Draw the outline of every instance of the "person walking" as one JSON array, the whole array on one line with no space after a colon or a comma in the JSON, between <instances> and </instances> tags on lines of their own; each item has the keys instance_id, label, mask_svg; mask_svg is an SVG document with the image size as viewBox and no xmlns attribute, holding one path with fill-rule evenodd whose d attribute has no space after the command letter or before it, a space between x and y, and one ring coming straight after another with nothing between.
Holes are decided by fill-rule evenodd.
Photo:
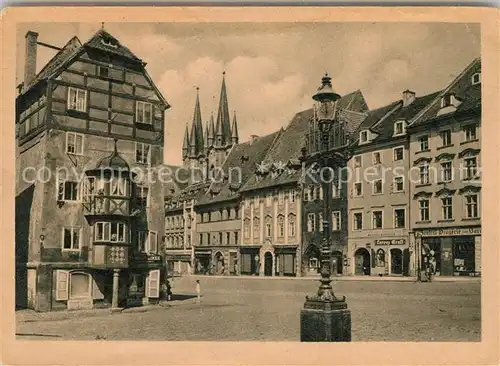
<instances>
[{"instance_id":1,"label":"person walking","mask_svg":"<svg viewBox=\"0 0 500 366\"><path fill-rule=\"evenodd\" d=\"M201 292L200 281L198 280L196 280L196 286L197 298L197 302L200 303L201 301Z\"/></svg>"}]
</instances>

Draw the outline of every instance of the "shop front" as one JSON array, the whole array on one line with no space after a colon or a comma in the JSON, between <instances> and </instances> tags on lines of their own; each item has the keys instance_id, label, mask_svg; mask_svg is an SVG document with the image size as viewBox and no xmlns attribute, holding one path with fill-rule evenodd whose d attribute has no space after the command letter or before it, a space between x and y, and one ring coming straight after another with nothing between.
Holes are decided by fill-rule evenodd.
<instances>
[{"instance_id":1,"label":"shop front","mask_svg":"<svg viewBox=\"0 0 500 366\"><path fill-rule=\"evenodd\" d=\"M375 258L373 265L373 272L377 275L408 276L410 271L410 252L408 246L408 240L405 238L398 238L396 239L379 239L374 241Z\"/></svg>"},{"instance_id":2,"label":"shop front","mask_svg":"<svg viewBox=\"0 0 500 366\"><path fill-rule=\"evenodd\" d=\"M254 275L258 276L260 268L260 247L242 247L240 250L241 265L240 269L242 275Z\"/></svg>"},{"instance_id":3,"label":"shop front","mask_svg":"<svg viewBox=\"0 0 500 366\"><path fill-rule=\"evenodd\" d=\"M214 270L212 260L212 250L195 250L194 255L194 266L195 274L208 275L213 274Z\"/></svg>"},{"instance_id":4,"label":"shop front","mask_svg":"<svg viewBox=\"0 0 500 366\"><path fill-rule=\"evenodd\" d=\"M274 249L276 265L275 266L275 276L281 276L296 277L296 267L297 269L296 257L297 247L293 246L283 247L275 246Z\"/></svg>"},{"instance_id":5,"label":"shop front","mask_svg":"<svg viewBox=\"0 0 500 366\"><path fill-rule=\"evenodd\" d=\"M192 272L191 261L191 254L187 253L179 254L180 253L172 254L167 254L167 264L168 272L169 276L179 276L193 273Z\"/></svg>"},{"instance_id":6,"label":"shop front","mask_svg":"<svg viewBox=\"0 0 500 366\"><path fill-rule=\"evenodd\" d=\"M464 228L447 228L425 229L415 231L415 237L421 253L421 270L423 270L427 262L433 263L434 271L434 275L439 276L480 276L481 272L481 227L466 227Z\"/></svg>"}]
</instances>

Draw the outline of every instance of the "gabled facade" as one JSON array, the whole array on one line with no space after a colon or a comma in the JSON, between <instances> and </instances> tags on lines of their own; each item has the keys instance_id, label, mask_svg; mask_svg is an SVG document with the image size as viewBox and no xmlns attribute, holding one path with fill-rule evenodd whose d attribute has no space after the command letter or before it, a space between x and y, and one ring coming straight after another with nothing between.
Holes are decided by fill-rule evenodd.
<instances>
[{"instance_id":1,"label":"gabled facade","mask_svg":"<svg viewBox=\"0 0 500 366\"><path fill-rule=\"evenodd\" d=\"M158 301L160 285L165 271L159 248L164 230L163 209L163 189L161 184L152 183L131 171L155 170L163 161L164 112L169 106L147 73L144 63L111 34L102 29L83 45L75 36L35 75L38 34L30 31L26 36L26 56L25 79L16 102L16 224L17 304L41 311L65 308L88 308L106 306L124 306L128 304ZM43 171L45 179L36 179L36 174Z\"/></svg>"},{"instance_id":2,"label":"gabled facade","mask_svg":"<svg viewBox=\"0 0 500 366\"><path fill-rule=\"evenodd\" d=\"M410 240L410 210L408 173L409 169L409 142L407 130L408 123L432 101L439 93L434 93L420 97L416 96L414 92L405 89L401 99L383 107L371 111L355 133L352 150L353 157L348 161L348 169L351 175L348 185L349 230L348 257L350 262L349 275L413 275L415 271L414 265L415 249Z\"/></svg>"},{"instance_id":3,"label":"gabled facade","mask_svg":"<svg viewBox=\"0 0 500 366\"><path fill-rule=\"evenodd\" d=\"M429 254L435 257L436 275L446 276L459 275L480 275L481 269L481 59L476 59L451 83L433 99L431 103L409 122L410 146L409 162L412 168L410 191L411 219L414 233L417 253L417 267L423 269Z\"/></svg>"}]
</instances>

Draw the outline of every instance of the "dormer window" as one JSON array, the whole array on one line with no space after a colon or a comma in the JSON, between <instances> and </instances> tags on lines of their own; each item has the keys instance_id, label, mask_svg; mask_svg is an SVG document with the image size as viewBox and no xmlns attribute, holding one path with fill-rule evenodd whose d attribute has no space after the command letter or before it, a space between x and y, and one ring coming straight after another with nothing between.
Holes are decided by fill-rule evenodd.
<instances>
[{"instance_id":1,"label":"dormer window","mask_svg":"<svg viewBox=\"0 0 500 366\"><path fill-rule=\"evenodd\" d=\"M360 143L364 143L368 142L369 135L369 131L368 130L364 130L360 132Z\"/></svg>"},{"instance_id":2,"label":"dormer window","mask_svg":"<svg viewBox=\"0 0 500 366\"><path fill-rule=\"evenodd\" d=\"M447 107L452 105L454 100L454 96L451 94L446 94L448 95L444 95L441 100L441 108Z\"/></svg>"},{"instance_id":3,"label":"dormer window","mask_svg":"<svg viewBox=\"0 0 500 366\"><path fill-rule=\"evenodd\" d=\"M475 85L481 83L481 73L476 73L472 75L471 80L472 85Z\"/></svg>"},{"instance_id":4,"label":"dormer window","mask_svg":"<svg viewBox=\"0 0 500 366\"><path fill-rule=\"evenodd\" d=\"M104 39L101 39L101 43L106 46L109 47L113 48L117 48L118 46L118 45L114 40L110 38L106 39L102 38Z\"/></svg>"},{"instance_id":5,"label":"dormer window","mask_svg":"<svg viewBox=\"0 0 500 366\"><path fill-rule=\"evenodd\" d=\"M397 136L405 134L405 121L398 121L394 123L394 136Z\"/></svg>"}]
</instances>

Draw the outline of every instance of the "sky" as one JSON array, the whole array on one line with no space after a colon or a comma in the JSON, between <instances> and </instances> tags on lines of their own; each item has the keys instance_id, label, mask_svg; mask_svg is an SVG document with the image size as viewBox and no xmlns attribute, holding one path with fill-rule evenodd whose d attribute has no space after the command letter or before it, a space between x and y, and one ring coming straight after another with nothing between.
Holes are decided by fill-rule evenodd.
<instances>
[{"instance_id":1,"label":"sky","mask_svg":"<svg viewBox=\"0 0 500 366\"><path fill-rule=\"evenodd\" d=\"M165 150L165 164L182 164L181 151L185 125L192 122L197 86L199 89L203 122L208 121L212 112L216 118L223 71L225 71L230 112L236 111L241 142L253 135L265 135L287 126L294 114L312 106L312 96L326 71L331 76L334 90L341 95L360 89L370 109L381 107L401 98L402 90L409 89L421 96L443 88L475 58L480 56L480 28L478 24L453 23L371 23L337 22L333 23L106 23L103 27L147 64L146 69L171 106L166 113ZM83 44L101 27L102 23L18 23L17 36L17 53L18 57L16 86L22 81L24 64L24 36L29 29L39 33L39 41L61 47L75 34ZM37 61L37 72L54 56L55 51L39 46Z\"/></svg>"}]
</instances>

